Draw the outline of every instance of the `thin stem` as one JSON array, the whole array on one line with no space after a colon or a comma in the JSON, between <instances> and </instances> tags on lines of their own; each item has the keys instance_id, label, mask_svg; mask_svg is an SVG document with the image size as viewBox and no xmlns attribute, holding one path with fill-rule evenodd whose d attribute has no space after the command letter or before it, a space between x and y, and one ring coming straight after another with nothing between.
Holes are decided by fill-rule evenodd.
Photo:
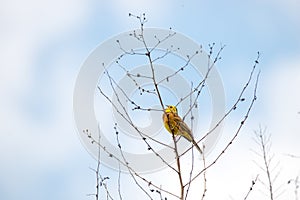
<instances>
[{"instance_id":1,"label":"thin stem","mask_svg":"<svg viewBox=\"0 0 300 200\"><path fill-rule=\"evenodd\" d=\"M180 200L183 200L184 198L184 188L183 181L182 177L181 168L180 158L178 153L177 144L176 138L174 133L172 133L173 141L174 141L175 149L176 160L177 168L178 172L177 172L180 184Z\"/></svg>"},{"instance_id":2,"label":"thin stem","mask_svg":"<svg viewBox=\"0 0 300 200\"><path fill-rule=\"evenodd\" d=\"M254 186L256 183L258 179L259 175L258 174L254 180L252 180L251 185L244 199L245 200L247 199L250 194L253 190Z\"/></svg>"},{"instance_id":3,"label":"thin stem","mask_svg":"<svg viewBox=\"0 0 300 200\"><path fill-rule=\"evenodd\" d=\"M265 171L267 175L268 180L268 184L269 190L270 198L271 200L275 199L273 197L273 186L271 177L270 168L270 161L267 155L268 154L266 148L266 142L261 130L260 129L260 133L258 137L259 137L260 143L262 150L262 154L264 163Z\"/></svg>"},{"instance_id":4,"label":"thin stem","mask_svg":"<svg viewBox=\"0 0 300 200\"><path fill-rule=\"evenodd\" d=\"M203 173L203 184L204 182L203 192L201 200L204 200L207 190L207 182L206 173L206 169ZM205 154L204 152L205 148L203 145L203 152L202 156L203 162L203 166L204 170L206 167L206 163Z\"/></svg>"}]
</instances>

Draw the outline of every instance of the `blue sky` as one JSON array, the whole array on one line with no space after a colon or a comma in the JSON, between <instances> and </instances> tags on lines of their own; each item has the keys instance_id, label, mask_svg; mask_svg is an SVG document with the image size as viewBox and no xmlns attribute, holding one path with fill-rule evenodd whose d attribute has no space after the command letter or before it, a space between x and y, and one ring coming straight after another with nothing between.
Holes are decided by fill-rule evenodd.
<instances>
[{"instance_id":1,"label":"blue sky","mask_svg":"<svg viewBox=\"0 0 300 200\"><path fill-rule=\"evenodd\" d=\"M256 158L250 150L256 147L252 139L252 132L261 124L267 127L272 136L273 151L281 162L281 178L278 185L283 185L285 192L280 198L284 199L293 198L293 189L284 183L300 174L300 160L284 156L287 152L299 156L300 110L300 3L296 0L212 1L187 1L183 0L151 1L99 1L69 0L35 1L4 0L0 2L0 106L0 118L2 122L0 126L0 199L93 199L85 195L94 192L94 175L89 168L95 166L95 162L82 145L77 135L73 118L72 102L75 80L82 64L92 50L102 42L115 35L138 27L138 23L127 15L131 12L137 14L145 12L149 20L146 25L150 27L169 28L188 36L206 48L209 43L227 44L217 68L222 76L228 104L232 103L246 79L256 56L257 51L261 52L260 64L261 76L257 102L247 126L230 151L210 173L207 199L216 199L220 195L226 199L241 199L251 180L259 170L252 161ZM233 114L226 124L221 141L226 142L240 114ZM233 180L232 184L228 184L228 179ZM216 195L214 189L220 191Z\"/></svg>"}]
</instances>

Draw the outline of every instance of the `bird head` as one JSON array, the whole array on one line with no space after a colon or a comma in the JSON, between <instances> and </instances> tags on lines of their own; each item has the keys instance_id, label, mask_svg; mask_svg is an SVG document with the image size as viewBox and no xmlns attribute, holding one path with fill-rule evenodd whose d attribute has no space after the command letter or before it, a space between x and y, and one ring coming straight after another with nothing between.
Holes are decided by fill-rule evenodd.
<instances>
[{"instance_id":1,"label":"bird head","mask_svg":"<svg viewBox=\"0 0 300 200\"><path fill-rule=\"evenodd\" d=\"M177 110L176 106L172 105L167 105L167 108L165 110L166 113L172 113L177 114Z\"/></svg>"}]
</instances>

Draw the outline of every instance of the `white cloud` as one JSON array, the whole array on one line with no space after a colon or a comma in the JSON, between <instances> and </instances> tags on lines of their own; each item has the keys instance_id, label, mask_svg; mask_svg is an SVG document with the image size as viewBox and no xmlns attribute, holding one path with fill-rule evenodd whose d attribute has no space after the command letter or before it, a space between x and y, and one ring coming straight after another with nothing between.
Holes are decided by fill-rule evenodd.
<instances>
[{"instance_id":1,"label":"white cloud","mask_svg":"<svg viewBox=\"0 0 300 200\"><path fill-rule=\"evenodd\" d=\"M50 1L12 1L0 2L1 27L5 27L0 34L0 67L0 95L6 98L0 98L1 107L0 114L1 126L0 155L2 163L0 173L4 176L0 183L10 189L12 194L17 189L29 193L39 189L41 179L45 176L53 176L55 169L68 168L70 175L72 168L80 164L86 167L86 171L80 171L80 173L89 175L88 164L85 160L77 157L80 153L89 156L80 145L74 131L72 120L72 97L74 78L76 72L65 68L66 65L78 64L74 59L74 54L68 49L69 54L61 55L54 64L56 67L53 73L55 77L49 78L54 83L46 86L50 96L49 100L53 105L54 118L43 125L27 116L29 114L20 109L20 98L26 94L34 93L32 85L37 83L32 75L35 69L36 56L40 46L47 40L65 33L86 18L87 7L84 0ZM279 141L283 142L283 146L279 147L280 152L295 153L299 152L298 141L300 115L296 113L300 110L300 97L298 88L300 84L300 60L284 60L276 62L274 66L269 72L265 81L260 85L265 93L259 100L262 99L266 108L265 117L272 132L277 133L275 145ZM243 189L247 190L251 180L251 174L243 174L250 168L244 160L249 160L241 150L243 143L236 142L233 148L210 173L208 179L210 186L208 195L232 194L241 181L244 181L240 191ZM170 2L148 1L113 1L116 8L114 12L120 15L122 20L130 11L137 14L145 12L150 15L149 20L162 20L166 15L170 15L172 8ZM88 193L94 189L92 184L84 177L75 179L66 176L66 187L72 187L68 193L75 195L79 191ZM292 6L294 11L298 6L293 4L294 0L289 0L286 9ZM73 189L70 182L76 182L77 190ZM55 174L54 178L58 180L64 179ZM89 184L90 190L82 189ZM215 189L222 192L212 194ZM44 195L53 188L48 188ZM72 157L76 157L76 161L72 161ZM238 171L233 170L242 166ZM52 183L50 187L56 187ZM39 175L38 179L33 177ZM296 11L291 12L297 15Z\"/></svg>"},{"instance_id":2,"label":"white cloud","mask_svg":"<svg viewBox=\"0 0 300 200\"><path fill-rule=\"evenodd\" d=\"M80 23L84 19L87 11L87 7L85 1L79 0L75 1L37 1L33 0L29 1L21 1L16 0L12 1L1 1L0 6L1 19L0 24L1 28L0 39L1 46L0 47L0 95L6 98L1 98L0 103L4 108L0 114L0 118L5 121L12 122L20 115L18 107L13 104L32 89L34 83L32 75L34 74L35 66L38 56L39 51L44 42L64 33Z\"/></svg>"},{"instance_id":3,"label":"white cloud","mask_svg":"<svg viewBox=\"0 0 300 200\"><path fill-rule=\"evenodd\" d=\"M0 24L1 28L0 39L1 44L0 49L1 64L0 72L1 76L0 83L0 93L6 86L5 90L18 89L16 88L23 89L29 86L27 84L30 78L30 74L39 48L43 41L46 41L58 35L60 35L71 28L81 23L85 18L87 7L85 1L81 0L73 1L35 1L37 0L25 1L14 0L12 1L1 1L0 6L1 19Z\"/></svg>"},{"instance_id":4,"label":"white cloud","mask_svg":"<svg viewBox=\"0 0 300 200\"><path fill-rule=\"evenodd\" d=\"M72 0L61 1L57 0L51 1L41 1L33 0L27 1L14 0L10 1L2 2L1 11L3 19L2 24L9 29L5 31L11 30L14 31L20 31L20 35L25 32L41 32L47 34L59 33L63 30L66 30L72 26L79 24L85 19L84 14L85 16L88 8L86 2L82 0L70 1Z\"/></svg>"},{"instance_id":5,"label":"white cloud","mask_svg":"<svg viewBox=\"0 0 300 200\"><path fill-rule=\"evenodd\" d=\"M274 136L275 141L273 145L276 145L277 151L283 154L284 153L296 154L300 151L298 141L300 141L300 135L299 137L300 129L299 123L300 121L300 94L299 90L300 80L300 60L287 59L279 61L274 66L276 70L271 72L267 83L266 96L265 95L268 115L265 117L269 118L271 132Z\"/></svg>"},{"instance_id":6,"label":"white cloud","mask_svg":"<svg viewBox=\"0 0 300 200\"><path fill-rule=\"evenodd\" d=\"M296 22L299 22L300 18L300 14L299 9L300 11L300 5L298 0L279 0L275 1L271 1L271 3L277 3L279 9L281 9L286 15L290 17L290 19L291 19Z\"/></svg>"},{"instance_id":7,"label":"white cloud","mask_svg":"<svg viewBox=\"0 0 300 200\"><path fill-rule=\"evenodd\" d=\"M6 191L4 192L14 199L21 198L19 194L23 194L22 199L42 199L38 196L44 196L51 190L57 186L53 183L62 181L69 187L78 187L78 183L82 180L76 180L77 184L70 183L74 178L69 177L74 175L74 170L81 164L85 167L84 173L89 173L88 167L89 165L84 158L79 158L83 155L89 158L89 156L80 143L75 131L72 113L72 96L73 88L76 76L76 68L66 67L74 64L77 60L72 57L76 55L69 49L54 63L54 71L49 79L52 84L42 83L32 80L32 84L42 84L41 88L46 84L45 89L50 95L47 96L52 105L47 102L41 102L40 106L44 107L51 106L51 114L47 111L46 115L53 115L54 117L45 119L40 121L39 116L32 117L32 110L22 109L22 105L27 106L21 99L14 100L10 95L10 102L6 101L0 115L1 121L6 123L1 124L0 156L2 161L0 168L0 172L2 179L0 183ZM74 190L60 195L59 191L52 194L59 196L70 196L74 195ZM38 92L31 88L28 88L28 98ZM49 183L44 179L49 179L54 182ZM26 183L21 188L18 183ZM83 190L82 193L88 192L90 190ZM46 189L44 188L47 184L50 188ZM18 194L14 192L18 188ZM42 99L38 99L38 101L45 101ZM4 194L0 194L1 199L2 198ZM65 176L59 176L60 173ZM79 160L83 162L79 164Z\"/></svg>"},{"instance_id":8,"label":"white cloud","mask_svg":"<svg viewBox=\"0 0 300 200\"><path fill-rule=\"evenodd\" d=\"M275 9L272 11L274 11L278 14L276 15L286 16L291 20L295 22L299 22L300 18L300 14L299 9L300 9L300 5L298 0L263 0L265 1L257 0L259 1L255 1L259 4L267 4L264 6L267 6L267 9Z\"/></svg>"},{"instance_id":9,"label":"white cloud","mask_svg":"<svg viewBox=\"0 0 300 200\"><path fill-rule=\"evenodd\" d=\"M39 196L35 190L44 188L43 195L47 194L52 188L45 189L44 177L50 176L53 171L69 167L71 161L78 156L78 151L83 151L73 127L72 109L72 96L74 80L76 76L74 68L66 66L74 66L74 62L79 62L72 56L76 56L73 50L67 49L50 68L54 73L47 79L52 83L47 83L36 80L37 69L42 72L46 66L36 66L40 59L40 51L45 49L44 44L63 36L86 20L87 14L87 4L84 0L68 1L19 1L0 1L0 24L1 28L0 37L0 107L0 118L1 122L0 129L0 154L1 160L0 173L2 178L0 182L1 188L0 198L6 198L1 195L7 195L9 199L35 199L30 197ZM34 111L27 103L28 100L36 109L47 108L46 112L51 111L54 117L45 119L42 124L38 116L32 117ZM43 95L36 88L44 87L48 96L39 98ZM52 179L58 181L61 177L56 176ZM36 102L42 103L36 106ZM52 104L47 105L48 101Z\"/></svg>"}]
</instances>

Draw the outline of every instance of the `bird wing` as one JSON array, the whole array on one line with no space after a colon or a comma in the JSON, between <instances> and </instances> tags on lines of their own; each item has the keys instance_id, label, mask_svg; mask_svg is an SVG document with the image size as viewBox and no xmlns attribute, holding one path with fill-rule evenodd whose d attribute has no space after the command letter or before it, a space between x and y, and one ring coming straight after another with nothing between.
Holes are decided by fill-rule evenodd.
<instances>
[{"instance_id":1,"label":"bird wing","mask_svg":"<svg viewBox=\"0 0 300 200\"><path fill-rule=\"evenodd\" d=\"M179 130L182 136L183 136L188 140L191 142L192 142L193 138L191 129L188 126L178 115L176 116L174 116L174 120L179 126Z\"/></svg>"},{"instance_id":2,"label":"bird wing","mask_svg":"<svg viewBox=\"0 0 300 200\"><path fill-rule=\"evenodd\" d=\"M189 141L193 143L193 144L202 155L202 151L201 149L196 142L193 137L192 132L191 130L185 122L177 115L178 116L174 116L174 121L176 121L179 126L179 132L180 132L179 134L181 135Z\"/></svg>"}]
</instances>

